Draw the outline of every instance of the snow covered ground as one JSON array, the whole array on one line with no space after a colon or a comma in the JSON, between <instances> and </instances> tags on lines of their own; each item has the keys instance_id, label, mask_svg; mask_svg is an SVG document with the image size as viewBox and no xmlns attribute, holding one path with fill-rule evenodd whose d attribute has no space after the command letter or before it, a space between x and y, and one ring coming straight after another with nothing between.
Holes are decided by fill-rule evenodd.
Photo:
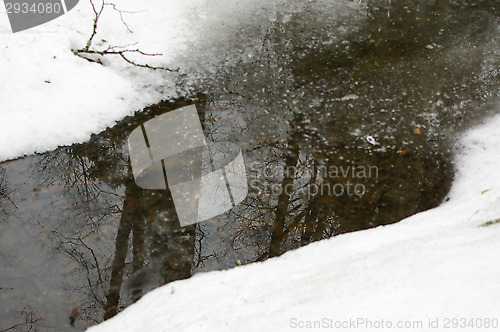
<instances>
[{"instance_id":1,"label":"snow covered ground","mask_svg":"<svg viewBox=\"0 0 500 332\"><path fill-rule=\"evenodd\" d=\"M486 318L500 320L500 223L484 226L480 225L500 218L500 177L498 173L500 150L500 115L466 134L462 139L461 153L457 157L458 172L447 202L437 208L417 214L393 225L342 235L315 243L261 263L256 263L221 272L217 271L198 274L187 280L174 282L153 291L112 319L88 330L92 332L123 331L278 331L293 330L320 322L325 329L364 331L369 330L384 330L419 331L452 331L499 330L473 327L452 328L454 323L479 324L486 325Z\"/></svg>"}]
</instances>

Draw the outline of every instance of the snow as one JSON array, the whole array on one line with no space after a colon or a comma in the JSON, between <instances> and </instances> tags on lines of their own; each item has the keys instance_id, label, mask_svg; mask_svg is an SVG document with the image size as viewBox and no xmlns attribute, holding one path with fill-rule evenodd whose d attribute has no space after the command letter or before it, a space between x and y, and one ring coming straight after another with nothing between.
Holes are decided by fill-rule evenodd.
<instances>
[{"instance_id":1,"label":"snow","mask_svg":"<svg viewBox=\"0 0 500 332\"><path fill-rule=\"evenodd\" d=\"M373 330L376 324L423 324L421 328L392 328L396 330L445 330L446 319L455 318L500 318L500 290L498 260L500 256L500 223L485 227L481 224L500 218L500 179L497 168L500 151L500 115L466 133L461 139L461 149L456 158L457 174L447 202L434 209L414 215L396 224L342 235L315 243L273 259L228 270L198 274L187 280L173 282L149 293L114 318L90 328L88 332L124 331L285 331L319 321L327 327L357 321L356 331ZM482 330L468 327L464 330Z\"/></svg>"}]
</instances>

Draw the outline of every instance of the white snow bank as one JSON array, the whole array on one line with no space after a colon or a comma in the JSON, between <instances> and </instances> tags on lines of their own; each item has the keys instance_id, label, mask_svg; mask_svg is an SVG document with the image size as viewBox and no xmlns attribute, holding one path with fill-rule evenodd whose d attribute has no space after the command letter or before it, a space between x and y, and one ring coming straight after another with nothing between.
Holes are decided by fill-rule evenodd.
<instances>
[{"instance_id":1,"label":"white snow bank","mask_svg":"<svg viewBox=\"0 0 500 332\"><path fill-rule=\"evenodd\" d=\"M58 19L24 32L13 34L7 31L8 20L2 5L0 15L0 161L36 152L42 152L64 145L87 140L92 133L97 133L137 110L161 100L175 98L177 94L176 82L180 77L192 86L196 86L196 79L208 75L229 61L251 61L254 51L262 46L260 39L275 19L277 7L282 13L285 7L290 11L307 4L300 1L268 0L241 1L229 0L171 0L167 1L149 0L138 1L122 0L114 2L121 13L107 5L99 20L98 31L93 44L96 49L103 50L110 46L126 46L130 49L139 49L144 52L163 54L154 58L130 53L130 58L139 63L180 69L179 73L156 71L130 66L117 56L106 56L103 60L104 66L89 62L72 54L71 50L84 47L91 34L94 15L89 0L82 0L75 8ZM339 9L330 11L331 16L357 6L348 1L341 1L329 6ZM95 5L99 9L100 0L94 0ZM189 92L190 86L184 86Z\"/></svg>"},{"instance_id":2,"label":"white snow bank","mask_svg":"<svg viewBox=\"0 0 500 332\"><path fill-rule=\"evenodd\" d=\"M437 208L417 214L393 225L342 235L315 243L262 263L256 263L221 272L213 272L198 274L187 280L174 282L153 291L112 319L88 330L92 332L124 331L286 331L318 319L327 326L365 319L366 324L350 325L354 331L372 330L368 324L393 324L393 330L416 331L453 330L474 331L480 329L467 326L463 329L445 329L446 319L455 318L476 319L493 318L500 319L500 223L485 227L478 225L500 218L500 179L498 168L500 152L500 117L496 117L487 124L468 132L462 139L461 154L457 157L458 173L450 194L450 200ZM422 327L397 329L397 324L418 324L422 321ZM430 329L429 318L433 323Z\"/></svg>"}]
</instances>

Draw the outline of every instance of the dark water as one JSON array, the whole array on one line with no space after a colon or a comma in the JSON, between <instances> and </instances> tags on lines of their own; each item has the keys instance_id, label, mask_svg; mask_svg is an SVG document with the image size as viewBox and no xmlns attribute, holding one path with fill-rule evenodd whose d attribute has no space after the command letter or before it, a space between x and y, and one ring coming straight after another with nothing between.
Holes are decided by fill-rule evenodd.
<instances>
[{"instance_id":1,"label":"dark water","mask_svg":"<svg viewBox=\"0 0 500 332\"><path fill-rule=\"evenodd\" d=\"M155 287L205 271L228 268L277 256L284 252L334 235L393 223L415 213L438 205L446 196L453 178L453 142L464 130L495 111L494 105L499 94L499 9L494 1L372 1L356 19L349 16L332 19L321 8L307 7L300 12L278 13L278 19L255 49L254 61L235 61L199 81L198 95L186 92L184 98L149 107L84 143L0 164L0 330L81 330L116 313ZM249 196L232 211L195 225L180 227L169 191L140 189L134 182L128 158L127 137L133 129L155 116L192 103L196 105L208 141L235 142L243 151L249 186ZM74 308L82 310L72 328L68 317ZM185 84L181 74L178 85Z\"/></svg>"}]
</instances>

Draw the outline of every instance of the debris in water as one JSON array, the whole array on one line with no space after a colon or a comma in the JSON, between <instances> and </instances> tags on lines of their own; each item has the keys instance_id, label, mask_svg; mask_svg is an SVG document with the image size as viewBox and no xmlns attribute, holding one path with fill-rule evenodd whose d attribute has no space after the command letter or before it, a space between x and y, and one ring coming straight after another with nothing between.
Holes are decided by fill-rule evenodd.
<instances>
[{"instance_id":1,"label":"debris in water","mask_svg":"<svg viewBox=\"0 0 500 332\"><path fill-rule=\"evenodd\" d=\"M72 311L69 317L71 326L74 326L75 321L77 317L78 317L81 312L81 308L79 307L75 307Z\"/></svg>"}]
</instances>

